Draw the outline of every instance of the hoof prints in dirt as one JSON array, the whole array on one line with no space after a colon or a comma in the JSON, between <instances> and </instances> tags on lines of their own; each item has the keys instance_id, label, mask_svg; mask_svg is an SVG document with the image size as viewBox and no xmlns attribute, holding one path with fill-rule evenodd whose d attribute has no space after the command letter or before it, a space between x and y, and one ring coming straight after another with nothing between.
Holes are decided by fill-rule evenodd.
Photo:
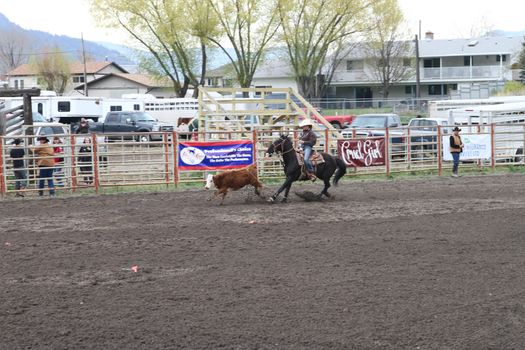
<instances>
[{"instance_id":1,"label":"hoof prints in dirt","mask_svg":"<svg viewBox=\"0 0 525 350\"><path fill-rule=\"evenodd\" d=\"M17 278L6 281L9 284L46 285L75 285L79 286L94 285L110 285L128 283L134 283L155 281L159 279L182 276L191 273L206 270L210 268L205 266L198 266L189 268L180 268L166 269L160 268L156 269L148 268L138 268L137 272L133 272L131 268L122 268L111 271L95 271L67 272L56 275L49 275L35 276L29 275L19 278Z\"/></svg>"}]
</instances>

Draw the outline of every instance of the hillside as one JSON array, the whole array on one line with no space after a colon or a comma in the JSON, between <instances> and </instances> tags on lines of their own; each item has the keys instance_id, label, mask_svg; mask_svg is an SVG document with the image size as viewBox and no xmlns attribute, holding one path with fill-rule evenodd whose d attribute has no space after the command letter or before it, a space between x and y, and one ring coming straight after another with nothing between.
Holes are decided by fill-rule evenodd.
<instances>
[{"instance_id":1,"label":"hillside","mask_svg":"<svg viewBox=\"0 0 525 350\"><path fill-rule=\"evenodd\" d=\"M0 31L6 32L15 31L20 31L26 35L31 41L31 52L37 52L46 47L58 46L61 50L65 52L73 59L79 60L81 49L81 39L60 35L53 35L42 31L34 30L27 30L12 22L4 15L0 13ZM111 49L92 41L85 40L85 49L88 56L96 60L104 60L113 61L121 65L131 65L136 64L132 59L118 51Z\"/></svg>"}]
</instances>

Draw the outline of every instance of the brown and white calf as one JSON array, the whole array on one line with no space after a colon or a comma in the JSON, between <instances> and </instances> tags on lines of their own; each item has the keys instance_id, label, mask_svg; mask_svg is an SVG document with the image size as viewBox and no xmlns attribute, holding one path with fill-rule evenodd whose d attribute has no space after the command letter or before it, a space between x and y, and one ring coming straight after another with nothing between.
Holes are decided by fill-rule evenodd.
<instances>
[{"instance_id":1,"label":"brown and white calf","mask_svg":"<svg viewBox=\"0 0 525 350\"><path fill-rule=\"evenodd\" d=\"M258 181L256 165L250 165L248 167L236 170L230 170L214 175L209 174L206 181L205 189L210 189L213 184L217 188L213 196L207 200L211 200L215 196L222 195L221 204L223 203L224 199L230 189L231 190L236 191L248 185L254 186L256 194L261 197L262 184Z\"/></svg>"}]
</instances>

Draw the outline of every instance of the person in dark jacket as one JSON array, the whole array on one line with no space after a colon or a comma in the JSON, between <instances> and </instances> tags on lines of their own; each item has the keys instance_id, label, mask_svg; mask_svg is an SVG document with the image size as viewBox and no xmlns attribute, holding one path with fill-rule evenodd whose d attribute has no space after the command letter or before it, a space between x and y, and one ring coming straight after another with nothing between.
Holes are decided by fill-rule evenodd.
<instances>
[{"instance_id":1,"label":"person in dark jacket","mask_svg":"<svg viewBox=\"0 0 525 350\"><path fill-rule=\"evenodd\" d=\"M15 147L10 150L10 156L13 160L13 170L16 181L15 184L15 189L17 192L15 196L20 197L24 197L23 191L27 186L27 171L24 159L25 155L25 151L21 144L22 140L18 138L14 140Z\"/></svg>"},{"instance_id":2,"label":"person in dark jacket","mask_svg":"<svg viewBox=\"0 0 525 350\"><path fill-rule=\"evenodd\" d=\"M79 150L79 154L78 161L80 168L80 172L83 176L84 182L88 185L92 184L93 180L92 156L91 140L89 137L85 137L83 142L83 146Z\"/></svg>"},{"instance_id":3,"label":"person in dark jacket","mask_svg":"<svg viewBox=\"0 0 525 350\"><path fill-rule=\"evenodd\" d=\"M80 123L76 131L76 134L88 134L89 132L89 125L88 121L84 118L81 118Z\"/></svg>"},{"instance_id":4,"label":"person in dark jacket","mask_svg":"<svg viewBox=\"0 0 525 350\"><path fill-rule=\"evenodd\" d=\"M309 179L315 181L316 177L314 172L314 168L310 158L317 140L317 136L315 134L312 130L312 122L307 119L301 121L299 125L302 129L302 132L300 136L300 146L304 152L304 161Z\"/></svg>"},{"instance_id":5,"label":"person in dark jacket","mask_svg":"<svg viewBox=\"0 0 525 350\"><path fill-rule=\"evenodd\" d=\"M453 171L452 176L454 177L458 177L458 170L460 155L463 150L464 146L464 145L459 134L461 130L456 126L453 130L453 135L450 136L450 152L453 158Z\"/></svg>"}]
</instances>

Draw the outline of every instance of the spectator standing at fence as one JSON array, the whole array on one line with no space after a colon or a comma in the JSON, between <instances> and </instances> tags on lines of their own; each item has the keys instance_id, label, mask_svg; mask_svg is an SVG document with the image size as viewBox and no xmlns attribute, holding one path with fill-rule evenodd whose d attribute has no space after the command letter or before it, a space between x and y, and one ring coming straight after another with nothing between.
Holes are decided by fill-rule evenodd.
<instances>
[{"instance_id":1,"label":"spectator standing at fence","mask_svg":"<svg viewBox=\"0 0 525 350\"><path fill-rule=\"evenodd\" d=\"M453 158L453 167L452 176L454 177L458 177L458 171L460 156L461 152L463 151L464 145L459 134L461 130L456 126L453 130L453 135L450 136L450 152Z\"/></svg>"},{"instance_id":2,"label":"spectator standing at fence","mask_svg":"<svg viewBox=\"0 0 525 350\"><path fill-rule=\"evenodd\" d=\"M55 154L53 148L49 143L49 138L42 136L38 138L40 145L33 149L36 157L36 163L39 168L39 196L43 196L44 192L45 183L47 179L49 191L50 196L54 197L55 193L53 177L53 172L55 165Z\"/></svg>"},{"instance_id":3,"label":"spectator standing at fence","mask_svg":"<svg viewBox=\"0 0 525 350\"><path fill-rule=\"evenodd\" d=\"M88 121L84 118L81 118L79 125L79 126L76 131L76 134L88 134L89 132L89 125Z\"/></svg>"},{"instance_id":4,"label":"spectator standing at fence","mask_svg":"<svg viewBox=\"0 0 525 350\"><path fill-rule=\"evenodd\" d=\"M63 170L64 160L63 156L64 152L64 148L61 145L63 144L61 139L57 136L56 135L53 139L53 148L55 155L57 155L60 157L55 157L55 161L56 167L54 171L54 175L58 186L63 186L63 179L64 175Z\"/></svg>"},{"instance_id":5,"label":"spectator standing at fence","mask_svg":"<svg viewBox=\"0 0 525 350\"><path fill-rule=\"evenodd\" d=\"M93 180L92 171L93 173L92 162L92 155L91 140L89 137L85 137L83 142L83 146L79 149L79 153L78 162L80 167L80 171L83 176L84 181L87 185L92 184Z\"/></svg>"},{"instance_id":6,"label":"spectator standing at fence","mask_svg":"<svg viewBox=\"0 0 525 350\"><path fill-rule=\"evenodd\" d=\"M188 120L186 118L182 118L178 121L180 121L180 123L177 128L177 130L180 139L185 140L190 139L190 136Z\"/></svg>"},{"instance_id":7,"label":"spectator standing at fence","mask_svg":"<svg viewBox=\"0 0 525 350\"><path fill-rule=\"evenodd\" d=\"M18 138L14 140L14 148L12 148L10 152L10 156L13 161L13 168L15 179L15 189L17 192L15 196L20 197L24 197L23 191L27 186L27 171L24 159L25 155L25 151L22 145L22 140Z\"/></svg>"}]
</instances>

